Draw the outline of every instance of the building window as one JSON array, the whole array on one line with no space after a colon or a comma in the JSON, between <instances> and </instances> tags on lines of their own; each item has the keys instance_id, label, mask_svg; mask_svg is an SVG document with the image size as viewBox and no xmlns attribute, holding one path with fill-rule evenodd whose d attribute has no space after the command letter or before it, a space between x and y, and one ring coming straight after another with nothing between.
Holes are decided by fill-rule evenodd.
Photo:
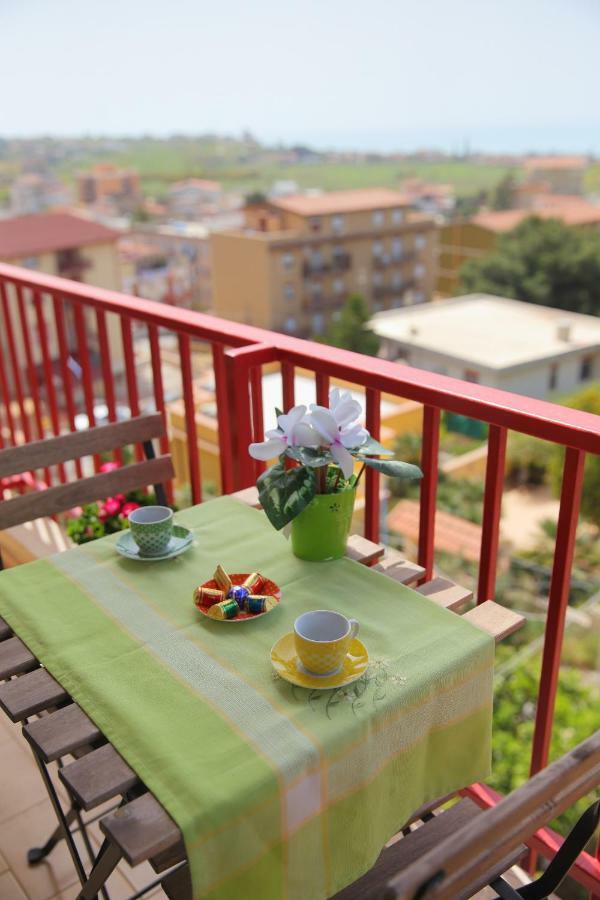
<instances>
[{"instance_id":1,"label":"building window","mask_svg":"<svg viewBox=\"0 0 600 900\"><path fill-rule=\"evenodd\" d=\"M475 370L471 369L465 369L463 377L465 381L473 383L479 383L480 377L479 372Z\"/></svg>"},{"instance_id":2,"label":"building window","mask_svg":"<svg viewBox=\"0 0 600 900\"><path fill-rule=\"evenodd\" d=\"M392 212L392 220L393 224L399 224L403 222L404 218L404 211L401 209L393 209Z\"/></svg>"},{"instance_id":3,"label":"building window","mask_svg":"<svg viewBox=\"0 0 600 900\"><path fill-rule=\"evenodd\" d=\"M414 275L415 279L419 279L423 277L425 273L425 267L421 264L417 264L414 268Z\"/></svg>"},{"instance_id":4,"label":"building window","mask_svg":"<svg viewBox=\"0 0 600 900\"><path fill-rule=\"evenodd\" d=\"M321 297L322 293L322 284L319 282L312 282L309 287L312 296L316 298Z\"/></svg>"},{"instance_id":5,"label":"building window","mask_svg":"<svg viewBox=\"0 0 600 900\"><path fill-rule=\"evenodd\" d=\"M324 330L324 317L322 313L315 313L312 318L312 327L313 333L318 334L322 334Z\"/></svg>"},{"instance_id":6,"label":"building window","mask_svg":"<svg viewBox=\"0 0 600 900\"><path fill-rule=\"evenodd\" d=\"M401 274L395 271L392 275L392 285L394 288L399 290L401 288L403 279Z\"/></svg>"},{"instance_id":7,"label":"building window","mask_svg":"<svg viewBox=\"0 0 600 900\"><path fill-rule=\"evenodd\" d=\"M333 289L334 293L339 295L343 293L345 288L344 281L343 279L335 279L333 282Z\"/></svg>"},{"instance_id":8,"label":"building window","mask_svg":"<svg viewBox=\"0 0 600 900\"><path fill-rule=\"evenodd\" d=\"M338 234L344 231L344 217L340 215L336 215L331 217L331 228L334 233Z\"/></svg>"},{"instance_id":9,"label":"building window","mask_svg":"<svg viewBox=\"0 0 600 900\"><path fill-rule=\"evenodd\" d=\"M557 364L553 364L550 368L548 382L548 388L551 392L557 388L558 380L558 372L559 368Z\"/></svg>"},{"instance_id":10,"label":"building window","mask_svg":"<svg viewBox=\"0 0 600 900\"><path fill-rule=\"evenodd\" d=\"M295 289L294 285L290 284L286 284L284 287L284 296L287 301L291 301L295 300Z\"/></svg>"},{"instance_id":11,"label":"building window","mask_svg":"<svg viewBox=\"0 0 600 900\"><path fill-rule=\"evenodd\" d=\"M384 247L382 241L374 241L372 245L372 252L374 257L378 258L382 256Z\"/></svg>"},{"instance_id":12,"label":"building window","mask_svg":"<svg viewBox=\"0 0 600 900\"><path fill-rule=\"evenodd\" d=\"M403 250L403 243L400 238L396 238L392 240L392 257L396 260L401 259Z\"/></svg>"},{"instance_id":13,"label":"building window","mask_svg":"<svg viewBox=\"0 0 600 900\"><path fill-rule=\"evenodd\" d=\"M425 248L427 243L427 238L423 235L417 235L415 238L415 250L421 250Z\"/></svg>"},{"instance_id":14,"label":"building window","mask_svg":"<svg viewBox=\"0 0 600 900\"><path fill-rule=\"evenodd\" d=\"M589 380L592 376L593 365L593 361L592 356L587 355L581 359L580 370L580 380L583 381Z\"/></svg>"},{"instance_id":15,"label":"building window","mask_svg":"<svg viewBox=\"0 0 600 900\"><path fill-rule=\"evenodd\" d=\"M296 324L296 317L291 316L286 319L285 324L285 330L290 333L295 333L297 325Z\"/></svg>"},{"instance_id":16,"label":"building window","mask_svg":"<svg viewBox=\"0 0 600 900\"><path fill-rule=\"evenodd\" d=\"M372 222L375 227L382 227L385 223L385 213L380 210L375 210L372 215Z\"/></svg>"},{"instance_id":17,"label":"building window","mask_svg":"<svg viewBox=\"0 0 600 900\"><path fill-rule=\"evenodd\" d=\"M284 270L288 271L293 269L295 263L295 259L293 254L287 253L282 255L282 266Z\"/></svg>"},{"instance_id":18,"label":"building window","mask_svg":"<svg viewBox=\"0 0 600 900\"><path fill-rule=\"evenodd\" d=\"M321 229L321 221L320 217L311 217L309 220L309 227L312 232L319 232Z\"/></svg>"}]
</instances>

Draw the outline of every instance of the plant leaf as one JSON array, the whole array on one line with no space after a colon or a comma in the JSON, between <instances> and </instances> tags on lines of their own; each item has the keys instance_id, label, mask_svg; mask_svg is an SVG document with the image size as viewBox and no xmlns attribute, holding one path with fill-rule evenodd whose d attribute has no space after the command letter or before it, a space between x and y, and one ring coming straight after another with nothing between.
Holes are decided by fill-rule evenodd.
<instances>
[{"instance_id":1,"label":"plant leaf","mask_svg":"<svg viewBox=\"0 0 600 900\"><path fill-rule=\"evenodd\" d=\"M321 448L299 447L288 447L285 451L286 455L304 465L311 467L319 467L334 462L333 456L329 450Z\"/></svg>"},{"instance_id":2,"label":"plant leaf","mask_svg":"<svg viewBox=\"0 0 600 900\"><path fill-rule=\"evenodd\" d=\"M356 453L369 456L373 455L378 456L393 456L393 451L385 447L372 437L370 436L360 447L349 450L353 455Z\"/></svg>"},{"instance_id":3,"label":"plant leaf","mask_svg":"<svg viewBox=\"0 0 600 900\"><path fill-rule=\"evenodd\" d=\"M280 530L300 513L313 498L316 492L316 479L312 468L298 467L286 470L282 463L277 463L261 474L257 480L260 502L270 522L276 530Z\"/></svg>"},{"instance_id":4,"label":"plant leaf","mask_svg":"<svg viewBox=\"0 0 600 900\"><path fill-rule=\"evenodd\" d=\"M282 411L277 407L275 407L276 419L277 419L282 415L283 415Z\"/></svg>"},{"instance_id":5,"label":"plant leaf","mask_svg":"<svg viewBox=\"0 0 600 900\"><path fill-rule=\"evenodd\" d=\"M406 480L417 480L422 478L423 474L418 466L397 460L382 460L365 457L359 457L365 465L390 477L400 478Z\"/></svg>"}]
</instances>

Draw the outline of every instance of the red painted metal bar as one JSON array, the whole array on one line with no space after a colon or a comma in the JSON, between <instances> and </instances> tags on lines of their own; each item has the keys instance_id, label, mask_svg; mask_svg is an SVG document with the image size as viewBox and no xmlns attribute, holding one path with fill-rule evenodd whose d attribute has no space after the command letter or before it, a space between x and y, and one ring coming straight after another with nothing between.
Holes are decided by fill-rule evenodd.
<instances>
[{"instance_id":1,"label":"red painted metal bar","mask_svg":"<svg viewBox=\"0 0 600 900\"><path fill-rule=\"evenodd\" d=\"M60 435L60 425L58 407L55 388L52 361L49 348L47 328L44 316L43 302L39 292L33 291L33 301L35 310L43 364L46 397L50 411L50 417L54 436ZM66 483L66 475L64 463L57 466L59 478L62 483Z\"/></svg>"},{"instance_id":2,"label":"red painted metal bar","mask_svg":"<svg viewBox=\"0 0 600 900\"><path fill-rule=\"evenodd\" d=\"M315 376L316 388L316 401L318 405L329 407L329 388L330 380L329 375L322 373L324 372L317 371Z\"/></svg>"},{"instance_id":3,"label":"red painted metal bar","mask_svg":"<svg viewBox=\"0 0 600 900\"><path fill-rule=\"evenodd\" d=\"M95 426L96 422L94 408L94 398L93 377L88 348L84 308L75 303L73 311L78 350L79 362L82 372L82 383L84 400L89 427ZM96 473L99 469L101 460L96 453L93 458Z\"/></svg>"},{"instance_id":4,"label":"red painted metal bar","mask_svg":"<svg viewBox=\"0 0 600 900\"><path fill-rule=\"evenodd\" d=\"M548 760L566 612L570 593L570 579L583 480L585 453L568 447L565 455L554 559L550 586L543 655L532 751L531 771L532 775L547 765Z\"/></svg>"},{"instance_id":5,"label":"red painted metal bar","mask_svg":"<svg viewBox=\"0 0 600 900\"><path fill-rule=\"evenodd\" d=\"M253 441L259 442L264 440L264 425L263 410L262 387L262 369L259 365L250 369L250 388L252 411ZM256 477L266 470L266 463L259 460L254 460Z\"/></svg>"},{"instance_id":6,"label":"red painted metal bar","mask_svg":"<svg viewBox=\"0 0 600 900\"><path fill-rule=\"evenodd\" d=\"M488 449L482 527L481 548L477 600L478 604L494 599L496 580L500 522L504 476L507 435L506 429L490 425L488 440Z\"/></svg>"},{"instance_id":7,"label":"red painted metal bar","mask_svg":"<svg viewBox=\"0 0 600 900\"><path fill-rule=\"evenodd\" d=\"M59 361L67 414L71 433L76 432L75 421L75 406L73 398L72 375L69 365L70 353L67 338L63 304L58 296L54 295L52 297L59 355ZM81 459L75 459L75 468L77 477L82 479L83 473Z\"/></svg>"},{"instance_id":8,"label":"red painted metal bar","mask_svg":"<svg viewBox=\"0 0 600 900\"><path fill-rule=\"evenodd\" d=\"M0 351L0 391L2 395L5 415L11 442L13 446L17 444L14 420L12 413L11 395L8 382L4 361L4 356ZM3 447L5 446L4 438L2 432L2 428L0 425L0 446Z\"/></svg>"},{"instance_id":9,"label":"red painted metal bar","mask_svg":"<svg viewBox=\"0 0 600 900\"><path fill-rule=\"evenodd\" d=\"M418 554L418 563L425 568L424 581L432 579L434 560L435 519L439 461L439 445L440 409L426 405L423 412L422 447L421 466L423 473L421 485Z\"/></svg>"},{"instance_id":10,"label":"red painted metal bar","mask_svg":"<svg viewBox=\"0 0 600 900\"><path fill-rule=\"evenodd\" d=\"M569 874L589 891L600 891L600 862L584 850L577 858ZM539 830L525 842L534 853L538 853L546 859L551 860L562 844L564 839L550 828L546 827ZM502 800L504 796L482 783L475 783L459 792L462 796L467 796L483 809L491 808ZM595 896L591 896L590 900L595 900Z\"/></svg>"},{"instance_id":11,"label":"red painted metal bar","mask_svg":"<svg viewBox=\"0 0 600 900\"><path fill-rule=\"evenodd\" d=\"M188 459L192 501L194 505L202 502L202 493L200 463L196 430L191 361L190 339L188 335L178 335L185 415L186 429L188 448Z\"/></svg>"},{"instance_id":12,"label":"red painted metal bar","mask_svg":"<svg viewBox=\"0 0 600 900\"><path fill-rule=\"evenodd\" d=\"M13 383L18 406L19 406L21 425L25 442L31 442L31 431L28 416L25 408L23 391L22 387L20 366L17 354L14 331L7 293L5 284L0 279L0 299L2 307L5 330L12 366Z\"/></svg>"},{"instance_id":13,"label":"red painted metal bar","mask_svg":"<svg viewBox=\"0 0 600 900\"><path fill-rule=\"evenodd\" d=\"M227 377L224 348L222 344L213 344L212 349L215 384L221 478L221 493L226 494L231 493L234 489L232 442L230 418L230 412L228 408Z\"/></svg>"},{"instance_id":14,"label":"red painted metal bar","mask_svg":"<svg viewBox=\"0 0 600 900\"><path fill-rule=\"evenodd\" d=\"M292 364L284 360L281 363L282 389L282 411L286 412L295 405L295 368Z\"/></svg>"},{"instance_id":15,"label":"red painted metal bar","mask_svg":"<svg viewBox=\"0 0 600 900\"><path fill-rule=\"evenodd\" d=\"M98 309L96 312L96 320L100 360L104 389L105 400L108 411L108 422L117 422L116 401L114 387L114 377L112 367L111 354L106 321L106 315L103 310ZM123 465L123 456L121 448L116 448L113 452L114 457L117 462Z\"/></svg>"},{"instance_id":16,"label":"red painted metal bar","mask_svg":"<svg viewBox=\"0 0 600 900\"><path fill-rule=\"evenodd\" d=\"M367 467L365 471L365 501L364 534L367 539L377 543L380 537L380 474L374 470ZM366 392L366 428L375 439L379 441L381 420L380 403L381 396L379 391L369 388Z\"/></svg>"},{"instance_id":17,"label":"red painted metal bar","mask_svg":"<svg viewBox=\"0 0 600 900\"><path fill-rule=\"evenodd\" d=\"M153 377L153 385L156 410L162 412L166 417L164 398L164 393L158 329L156 326L148 325L148 334L151 352L151 358ZM170 453L169 439L166 433L160 438L160 445L161 453L166 454ZM168 502L172 505L174 500L172 479L165 484Z\"/></svg>"},{"instance_id":18,"label":"red painted metal bar","mask_svg":"<svg viewBox=\"0 0 600 900\"><path fill-rule=\"evenodd\" d=\"M132 417L140 415L139 399L135 366L135 358L132 333L132 320L128 317L121 317L121 329L125 366L128 400ZM136 461L141 461L143 458L143 448L137 443L134 448Z\"/></svg>"},{"instance_id":19,"label":"red painted metal bar","mask_svg":"<svg viewBox=\"0 0 600 900\"><path fill-rule=\"evenodd\" d=\"M44 430L40 398L31 342L30 329L22 286L17 284L16 288L17 306L21 328L22 343L25 353L31 399L33 404L34 416L38 438L43 439L45 435ZM50 470L46 467L44 471L45 482L48 486L52 486L52 478Z\"/></svg>"}]
</instances>

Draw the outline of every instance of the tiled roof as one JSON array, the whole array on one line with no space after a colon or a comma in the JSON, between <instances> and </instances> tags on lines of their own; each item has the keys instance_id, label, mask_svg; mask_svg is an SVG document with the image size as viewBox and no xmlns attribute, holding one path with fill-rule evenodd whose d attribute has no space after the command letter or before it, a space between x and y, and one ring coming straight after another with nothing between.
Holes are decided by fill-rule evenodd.
<instances>
[{"instance_id":1,"label":"tiled roof","mask_svg":"<svg viewBox=\"0 0 600 900\"><path fill-rule=\"evenodd\" d=\"M556 218L571 226L600 223L600 205L595 205L583 200L574 200L570 203L559 201L554 204L531 210L526 209L495 211L480 213L472 217L470 221L475 224L494 232L507 232L516 227L527 218L533 216L545 219Z\"/></svg>"},{"instance_id":2,"label":"tiled roof","mask_svg":"<svg viewBox=\"0 0 600 900\"><path fill-rule=\"evenodd\" d=\"M273 207L305 216L313 216L342 213L347 213L398 207L409 205L409 198L404 194L393 190L382 188L370 188L315 194L293 195L270 201Z\"/></svg>"},{"instance_id":3,"label":"tiled roof","mask_svg":"<svg viewBox=\"0 0 600 900\"><path fill-rule=\"evenodd\" d=\"M33 255L93 244L115 242L121 233L100 224L69 213L45 213L0 220L0 259L10 260Z\"/></svg>"},{"instance_id":4,"label":"tiled roof","mask_svg":"<svg viewBox=\"0 0 600 900\"><path fill-rule=\"evenodd\" d=\"M525 160L524 167L527 170L545 170L554 171L558 170L581 169L585 168L587 164L585 157L574 155L565 155L557 156L541 156L531 157Z\"/></svg>"},{"instance_id":5,"label":"tiled roof","mask_svg":"<svg viewBox=\"0 0 600 900\"><path fill-rule=\"evenodd\" d=\"M436 514L435 527L435 545L438 550L460 556L467 560L479 561L481 553L481 527L469 521L444 511L438 509ZM388 528L404 536L414 543L418 543L419 533L419 502L411 500L401 500L390 512L387 519Z\"/></svg>"}]
</instances>

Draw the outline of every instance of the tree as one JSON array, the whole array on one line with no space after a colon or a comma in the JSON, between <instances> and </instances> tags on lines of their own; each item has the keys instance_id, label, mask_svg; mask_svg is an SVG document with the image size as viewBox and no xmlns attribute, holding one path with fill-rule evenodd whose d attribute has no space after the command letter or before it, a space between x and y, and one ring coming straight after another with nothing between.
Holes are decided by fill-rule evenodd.
<instances>
[{"instance_id":1,"label":"tree","mask_svg":"<svg viewBox=\"0 0 600 900\"><path fill-rule=\"evenodd\" d=\"M265 193L260 191L255 191L250 193L245 196L245 206L260 205L267 201L267 197Z\"/></svg>"},{"instance_id":2,"label":"tree","mask_svg":"<svg viewBox=\"0 0 600 900\"><path fill-rule=\"evenodd\" d=\"M544 220L531 216L509 233L500 236L496 251L482 258L468 261L460 270L461 290L468 293L479 292L489 293L575 312L598 315L600 311L600 233L593 231L572 229L556 219Z\"/></svg>"},{"instance_id":3,"label":"tree","mask_svg":"<svg viewBox=\"0 0 600 900\"><path fill-rule=\"evenodd\" d=\"M600 455L589 453L586 458L581 504L581 512L582 516L600 527ZM571 396L563 399L562 403L570 408L576 409L595 414L600 416L600 388L599 384L594 384ZM562 472L564 456L564 452L562 448L557 447L550 465L550 479L554 492L558 495L562 482Z\"/></svg>"},{"instance_id":4,"label":"tree","mask_svg":"<svg viewBox=\"0 0 600 900\"><path fill-rule=\"evenodd\" d=\"M516 186L516 182L514 176L509 173L504 176L490 193L490 204L493 210L502 210L511 209L513 205L513 199Z\"/></svg>"},{"instance_id":5,"label":"tree","mask_svg":"<svg viewBox=\"0 0 600 900\"><path fill-rule=\"evenodd\" d=\"M351 295L347 300L341 312L340 318L332 323L323 337L319 339L322 343L350 350L368 355L377 356L380 342L378 336L367 327L370 315L366 301L359 295Z\"/></svg>"}]
</instances>

